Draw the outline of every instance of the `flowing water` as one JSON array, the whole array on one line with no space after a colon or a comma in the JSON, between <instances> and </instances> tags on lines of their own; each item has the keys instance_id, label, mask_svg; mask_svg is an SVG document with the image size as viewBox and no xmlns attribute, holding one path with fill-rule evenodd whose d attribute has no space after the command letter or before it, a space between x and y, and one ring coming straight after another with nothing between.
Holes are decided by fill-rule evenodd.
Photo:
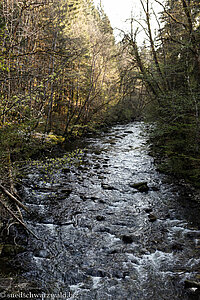
<instances>
[{"instance_id":1,"label":"flowing water","mask_svg":"<svg viewBox=\"0 0 200 300\"><path fill-rule=\"evenodd\" d=\"M156 300L167 299L171 300L200 299L195 294L195 289L186 290L183 283L187 279L194 279L199 275L200 265L200 232L195 220L197 212L194 204L187 204L191 195L186 195L185 188L178 184L172 183L172 179L159 173L156 169L153 158L148 154L149 150L146 142L145 125L140 122L127 125L115 126L107 133L95 138L88 138L86 142L87 148L84 152L81 165L68 167L64 165L59 169L53 170L54 182L45 181L41 177L40 169L32 168L24 182L22 194L32 212L31 216L26 216L27 225L42 239L40 240L30 237L27 252L19 255L19 259L26 268L23 275L30 279L36 279L41 289L53 293L62 293L66 299L95 300L123 299L132 300ZM141 193L131 185L140 182L147 182L149 189Z\"/></svg>"}]
</instances>

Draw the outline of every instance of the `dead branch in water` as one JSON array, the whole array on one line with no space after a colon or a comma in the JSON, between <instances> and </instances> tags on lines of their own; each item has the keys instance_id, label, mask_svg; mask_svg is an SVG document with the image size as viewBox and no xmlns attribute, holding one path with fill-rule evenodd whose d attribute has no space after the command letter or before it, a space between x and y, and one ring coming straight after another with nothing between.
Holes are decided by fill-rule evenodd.
<instances>
[{"instance_id":1,"label":"dead branch in water","mask_svg":"<svg viewBox=\"0 0 200 300\"><path fill-rule=\"evenodd\" d=\"M38 240L40 240L40 238L38 238L34 232L28 228L26 224L20 219L19 218L4 202L0 199L0 202L3 206L8 212L10 214L15 218L13 219L16 219L26 230L30 233Z\"/></svg>"},{"instance_id":2,"label":"dead branch in water","mask_svg":"<svg viewBox=\"0 0 200 300\"><path fill-rule=\"evenodd\" d=\"M0 188L3 192L5 194L20 207L24 209L25 211L29 212L28 208L20 201L14 196L1 184L0 183Z\"/></svg>"}]
</instances>

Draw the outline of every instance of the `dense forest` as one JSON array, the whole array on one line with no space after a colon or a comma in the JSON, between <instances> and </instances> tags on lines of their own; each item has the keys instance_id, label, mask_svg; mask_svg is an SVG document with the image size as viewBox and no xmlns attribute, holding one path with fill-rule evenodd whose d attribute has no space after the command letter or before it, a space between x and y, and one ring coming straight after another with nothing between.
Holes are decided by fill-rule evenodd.
<instances>
[{"instance_id":1,"label":"dense forest","mask_svg":"<svg viewBox=\"0 0 200 300\"><path fill-rule=\"evenodd\" d=\"M48 133L52 132L67 138L70 133L79 131L88 123L101 118L101 113L109 105L116 103L119 96L117 85L119 78L119 69L116 62L116 46L109 21L103 11L97 11L91 1L5 1L1 5L1 115L1 123L2 133L8 134L22 138L34 132Z\"/></svg>"},{"instance_id":2,"label":"dense forest","mask_svg":"<svg viewBox=\"0 0 200 300\"><path fill-rule=\"evenodd\" d=\"M121 42L116 43L110 22L102 7L96 8L91 0L61 1L54 0L36 1L23 1L7 0L0 3L0 43L1 47L0 60L0 109L1 165L5 165L10 159L14 161L20 155L25 159L32 156L35 149L48 147L45 143L60 143L80 136L89 131L117 122L131 121L142 116L149 121L156 122L156 126L153 151L159 154L160 169L179 174L197 183L199 178L199 104L200 58L199 48L200 36L199 13L199 1L192 0L167 1L163 4L156 0L160 5L163 11L156 15L149 1L141 1L141 8L145 17L142 25L136 20L130 19L130 33L124 33ZM146 43L142 45L137 44L137 36L141 25L146 34ZM156 19L158 28L156 37L152 31L151 22L152 15Z\"/></svg>"},{"instance_id":3,"label":"dense forest","mask_svg":"<svg viewBox=\"0 0 200 300\"><path fill-rule=\"evenodd\" d=\"M156 128L154 132L153 144L154 152L158 154L159 158L160 170L174 174L178 176L183 177L198 186L200 177L199 150L200 137L199 118L200 74L200 29L199 18L200 6L199 1L188 1L184 0L176 1L168 1L164 4L156 0L161 6L163 10L159 18L156 16L159 30L157 36L153 39L151 27L151 15L155 12L150 10L150 4L147 0L145 4L141 2L146 18L146 30L149 40L148 59L146 55L142 58L136 42L137 30L133 32L131 36L127 38L128 46L131 50L136 60L147 91L152 99L148 108L149 114L154 122L156 120Z\"/></svg>"}]
</instances>

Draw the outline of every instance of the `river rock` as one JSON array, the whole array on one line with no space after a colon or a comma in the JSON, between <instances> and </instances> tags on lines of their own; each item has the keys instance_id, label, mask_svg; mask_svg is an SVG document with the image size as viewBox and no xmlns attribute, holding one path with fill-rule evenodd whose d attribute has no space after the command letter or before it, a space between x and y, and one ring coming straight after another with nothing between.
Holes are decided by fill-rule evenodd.
<instances>
[{"instance_id":1,"label":"river rock","mask_svg":"<svg viewBox=\"0 0 200 300\"><path fill-rule=\"evenodd\" d=\"M183 245L179 243L174 243L171 248L173 251L183 251Z\"/></svg>"},{"instance_id":2,"label":"river rock","mask_svg":"<svg viewBox=\"0 0 200 300\"><path fill-rule=\"evenodd\" d=\"M149 190L149 186L148 188L147 182L139 182L137 183L130 183L130 187L131 187L138 190L140 192L148 192Z\"/></svg>"},{"instance_id":3,"label":"river rock","mask_svg":"<svg viewBox=\"0 0 200 300\"><path fill-rule=\"evenodd\" d=\"M153 191L159 191L160 190L159 187L155 186L152 186L149 188Z\"/></svg>"},{"instance_id":4,"label":"river rock","mask_svg":"<svg viewBox=\"0 0 200 300\"><path fill-rule=\"evenodd\" d=\"M94 153L96 155L100 155L101 153L101 151L99 150L95 150Z\"/></svg>"},{"instance_id":5,"label":"river rock","mask_svg":"<svg viewBox=\"0 0 200 300\"><path fill-rule=\"evenodd\" d=\"M130 130L125 130L124 133L131 134L134 132Z\"/></svg>"},{"instance_id":6,"label":"river rock","mask_svg":"<svg viewBox=\"0 0 200 300\"><path fill-rule=\"evenodd\" d=\"M110 143L109 141L110 145L115 145L117 143L115 141L111 141Z\"/></svg>"},{"instance_id":7,"label":"river rock","mask_svg":"<svg viewBox=\"0 0 200 300\"><path fill-rule=\"evenodd\" d=\"M89 198L93 201L95 201L99 200L99 197L98 197L94 195Z\"/></svg>"},{"instance_id":8,"label":"river rock","mask_svg":"<svg viewBox=\"0 0 200 300\"><path fill-rule=\"evenodd\" d=\"M101 185L103 189L108 190L114 190L115 188L114 187L104 183L101 184Z\"/></svg>"},{"instance_id":9,"label":"river rock","mask_svg":"<svg viewBox=\"0 0 200 300\"><path fill-rule=\"evenodd\" d=\"M121 253L123 252L122 248L118 247L114 247L116 248L109 249L107 252L108 255L112 255L116 254Z\"/></svg>"},{"instance_id":10,"label":"river rock","mask_svg":"<svg viewBox=\"0 0 200 300\"><path fill-rule=\"evenodd\" d=\"M106 201L102 199L97 200L100 202L98 203L105 204L106 202Z\"/></svg>"},{"instance_id":11,"label":"river rock","mask_svg":"<svg viewBox=\"0 0 200 300\"><path fill-rule=\"evenodd\" d=\"M187 232L186 234L188 238L193 238L191 239L196 238L200 237L200 235L199 231L198 231L192 230L194 231Z\"/></svg>"},{"instance_id":12,"label":"river rock","mask_svg":"<svg viewBox=\"0 0 200 300\"><path fill-rule=\"evenodd\" d=\"M133 243L133 237L129 235L124 235L120 238L122 238L122 240L125 244L129 244Z\"/></svg>"},{"instance_id":13,"label":"river rock","mask_svg":"<svg viewBox=\"0 0 200 300\"><path fill-rule=\"evenodd\" d=\"M93 169L98 169L102 166L99 164L97 164L93 166Z\"/></svg>"},{"instance_id":14,"label":"river rock","mask_svg":"<svg viewBox=\"0 0 200 300\"><path fill-rule=\"evenodd\" d=\"M96 215L96 220L99 221L104 221L105 219L105 217L103 216L98 215L97 217Z\"/></svg>"},{"instance_id":15,"label":"river rock","mask_svg":"<svg viewBox=\"0 0 200 300\"><path fill-rule=\"evenodd\" d=\"M91 269L86 270L87 275L89 275L93 277L105 277L109 275L103 270L97 269L97 270L93 268L89 268Z\"/></svg>"},{"instance_id":16,"label":"river rock","mask_svg":"<svg viewBox=\"0 0 200 300\"><path fill-rule=\"evenodd\" d=\"M37 251L33 254L37 257L43 258L50 259L50 257L51 257L49 252L45 249L42 249Z\"/></svg>"},{"instance_id":17,"label":"river rock","mask_svg":"<svg viewBox=\"0 0 200 300\"><path fill-rule=\"evenodd\" d=\"M129 276L129 272L124 272L120 270L115 270L112 275L112 278L123 279L127 276Z\"/></svg>"},{"instance_id":18,"label":"river rock","mask_svg":"<svg viewBox=\"0 0 200 300\"><path fill-rule=\"evenodd\" d=\"M69 196L72 192L73 190L70 188L64 188L60 190L60 192L66 194L66 196Z\"/></svg>"},{"instance_id":19,"label":"river rock","mask_svg":"<svg viewBox=\"0 0 200 300\"><path fill-rule=\"evenodd\" d=\"M149 251L145 248L142 248L140 251L141 254L147 254L148 252Z\"/></svg>"},{"instance_id":20,"label":"river rock","mask_svg":"<svg viewBox=\"0 0 200 300\"><path fill-rule=\"evenodd\" d=\"M71 169L67 167L66 167L62 169L62 171L65 175L66 174L71 172Z\"/></svg>"},{"instance_id":21,"label":"river rock","mask_svg":"<svg viewBox=\"0 0 200 300\"><path fill-rule=\"evenodd\" d=\"M148 217L150 222L154 222L158 219L157 218L155 215L151 214L149 214Z\"/></svg>"},{"instance_id":22,"label":"river rock","mask_svg":"<svg viewBox=\"0 0 200 300\"><path fill-rule=\"evenodd\" d=\"M97 231L102 233L107 232L105 233L110 233L111 232L110 228L104 227L100 227L100 229L99 227Z\"/></svg>"}]
</instances>

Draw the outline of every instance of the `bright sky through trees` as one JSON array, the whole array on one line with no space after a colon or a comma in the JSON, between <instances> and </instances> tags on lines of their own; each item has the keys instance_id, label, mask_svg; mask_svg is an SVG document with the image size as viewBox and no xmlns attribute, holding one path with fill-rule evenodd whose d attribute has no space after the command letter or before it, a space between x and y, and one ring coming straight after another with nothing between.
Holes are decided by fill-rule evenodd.
<instances>
[{"instance_id":1,"label":"bright sky through trees","mask_svg":"<svg viewBox=\"0 0 200 300\"><path fill-rule=\"evenodd\" d=\"M138 20L142 18L144 18L142 7L140 1L141 0L94 0L95 5L97 6L101 2L102 6L104 9L110 20L112 26L114 30L114 33L116 37L120 34L120 30L126 31L124 32L130 31L130 23L131 13L134 18ZM152 0L152 4L155 11L157 15L161 9L161 6L153 0ZM155 18L152 15L152 23L151 21L153 32L155 28L156 30L157 24ZM139 39L139 43L142 43L145 38L145 33L141 31L140 34ZM138 25L139 24L136 25L135 23L135 29Z\"/></svg>"},{"instance_id":2,"label":"bright sky through trees","mask_svg":"<svg viewBox=\"0 0 200 300\"><path fill-rule=\"evenodd\" d=\"M133 9L133 0L125 0L121 1L111 0L102 0L101 2L103 7L111 22L111 24L113 27L114 28L121 28L119 29L126 27L125 24L126 19L130 18L131 14L131 10ZM94 0L94 2L97 6L100 2L100 0Z\"/></svg>"}]
</instances>

